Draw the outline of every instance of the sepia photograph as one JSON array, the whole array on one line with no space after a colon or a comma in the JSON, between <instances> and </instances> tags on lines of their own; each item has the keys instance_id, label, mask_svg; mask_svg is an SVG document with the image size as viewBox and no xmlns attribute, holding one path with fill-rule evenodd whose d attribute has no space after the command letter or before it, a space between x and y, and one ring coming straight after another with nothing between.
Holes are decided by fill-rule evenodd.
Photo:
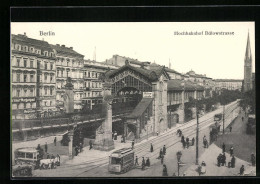
<instances>
[{"instance_id":1,"label":"sepia photograph","mask_svg":"<svg viewBox=\"0 0 260 184\"><path fill-rule=\"evenodd\" d=\"M249 176L256 176L255 62L255 22L251 21L239 22L10 22L10 58L11 156L11 178L89 178L116 177L120 178L143 177L161 177L176 178L226 176L238 177Z\"/></svg>"}]
</instances>

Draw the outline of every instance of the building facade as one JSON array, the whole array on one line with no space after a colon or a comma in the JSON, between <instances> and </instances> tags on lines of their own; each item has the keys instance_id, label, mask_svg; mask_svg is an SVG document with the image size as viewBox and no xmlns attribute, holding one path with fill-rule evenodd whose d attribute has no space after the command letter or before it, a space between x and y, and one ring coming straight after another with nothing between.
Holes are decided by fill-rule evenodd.
<instances>
[{"instance_id":1,"label":"building facade","mask_svg":"<svg viewBox=\"0 0 260 184\"><path fill-rule=\"evenodd\" d=\"M30 119L35 118L39 115L46 115L50 112L55 111L55 74L55 55L53 50L47 42L29 38L28 38L24 32L24 35L19 34L17 35L11 35L11 63L12 75L11 79L12 87L11 85L12 95L12 119Z\"/></svg>"},{"instance_id":2,"label":"building facade","mask_svg":"<svg viewBox=\"0 0 260 184\"><path fill-rule=\"evenodd\" d=\"M243 80L227 79L215 79L215 87L216 91L219 91L223 89L232 90L237 90L241 91L242 87Z\"/></svg>"},{"instance_id":3,"label":"building facade","mask_svg":"<svg viewBox=\"0 0 260 184\"><path fill-rule=\"evenodd\" d=\"M55 52L56 56L56 97L57 107L62 110L63 110L64 106L64 100L65 88L66 82L68 77L71 77L73 86L74 98L74 108L76 111L81 109L82 107L82 102L84 87L84 83L83 72L84 62L83 60L84 56L74 51L72 47L67 47L64 45L55 44L57 45L51 45Z\"/></svg>"}]
</instances>

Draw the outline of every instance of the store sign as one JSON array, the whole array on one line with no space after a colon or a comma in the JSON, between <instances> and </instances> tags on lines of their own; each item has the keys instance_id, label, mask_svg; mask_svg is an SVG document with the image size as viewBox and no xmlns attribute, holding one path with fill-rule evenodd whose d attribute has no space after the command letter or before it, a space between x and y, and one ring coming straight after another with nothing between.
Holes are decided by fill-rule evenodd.
<instances>
[{"instance_id":1,"label":"store sign","mask_svg":"<svg viewBox=\"0 0 260 184\"><path fill-rule=\"evenodd\" d=\"M153 92L143 92L143 98L153 98L154 94Z\"/></svg>"},{"instance_id":2,"label":"store sign","mask_svg":"<svg viewBox=\"0 0 260 184\"><path fill-rule=\"evenodd\" d=\"M20 98L18 99L12 99L12 102L35 102L35 98Z\"/></svg>"},{"instance_id":3,"label":"store sign","mask_svg":"<svg viewBox=\"0 0 260 184\"><path fill-rule=\"evenodd\" d=\"M32 109L26 109L28 110L24 110L24 112L25 114L34 113L37 111Z\"/></svg>"}]
</instances>

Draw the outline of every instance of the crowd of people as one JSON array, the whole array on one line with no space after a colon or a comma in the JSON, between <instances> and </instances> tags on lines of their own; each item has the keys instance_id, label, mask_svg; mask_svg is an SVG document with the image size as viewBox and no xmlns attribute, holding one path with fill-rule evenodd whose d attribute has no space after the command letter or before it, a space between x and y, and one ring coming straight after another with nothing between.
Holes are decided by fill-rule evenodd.
<instances>
[{"instance_id":1,"label":"crowd of people","mask_svg":"<svg viewBox=\"0 0 260 184\"><path fill-rule=\"evenodd\" d=\"M186 147L188 150L189 146L193 146L195 142L195 138L193 137L190 143L190 140L187 136L186 139L185 139L184 135L181 134L181 142L183 146L184 150Z\"/></svg>"}]
</instances>

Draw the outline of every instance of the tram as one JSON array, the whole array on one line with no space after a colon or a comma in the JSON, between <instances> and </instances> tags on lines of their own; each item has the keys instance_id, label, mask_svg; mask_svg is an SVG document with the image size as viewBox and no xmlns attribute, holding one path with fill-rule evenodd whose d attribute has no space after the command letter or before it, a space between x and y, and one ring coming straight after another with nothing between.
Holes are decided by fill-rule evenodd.
<instances>
[{"instance_id":1,"label":"tram","mask_svg":"<svg viewBox=\"0 0 260 184\"><path fill-rule=\"evenodd\" d=\"M124 173L132 169L134 165L134 151L130 148L123 148L114 152L109 156L109 160L108 171L112 173Z\"/></svg>"}]
</instances>

